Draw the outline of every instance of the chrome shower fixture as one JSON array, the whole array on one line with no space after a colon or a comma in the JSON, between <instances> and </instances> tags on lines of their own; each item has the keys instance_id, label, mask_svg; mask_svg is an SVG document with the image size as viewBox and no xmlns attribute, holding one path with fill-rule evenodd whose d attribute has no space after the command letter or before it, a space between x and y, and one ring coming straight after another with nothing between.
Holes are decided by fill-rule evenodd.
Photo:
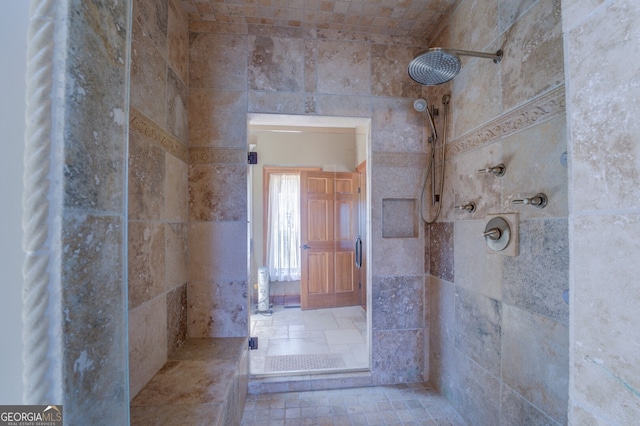
<instances>
[{"instance_id":1,"label":"chrome shower fixture","mask_svg":"<svg viewBox=\"0 0 640 426\"><path fill-rule=\"evenodd\" d=\"M418 54L410 63L408 69L409 76L415 81L420 84L430 86L442 84L448 82L456 76L460 70L461 64L459 57L456 55L466 56L470 56L493 59L494 63L498 63L502 60L503 54L503 50L498 50L495 54L489 53L461 50L437 48L432 48Z\"/></svg>"},{"instance_id":2,"label":"chrome shower fixture","mask_svg":"<svg viewBox=\"0 0 640 426\"><path fill-rule=\"evenodd\" d=\"M430 124L432 135L428 141L433 142L437 139L437 133L432 113L429 110L427 100L420 98L415 100L413 105L415 110L419 112L426 112Z\"/></svg>"},{"instance_id":3,"label":"chrome shower fixture","mask_svg":"<svg viewBox=\"0 0 640 426\"><path fill-rule=\"evenodd\" d=\"M547 196L543 193L539 193L534 196L530 198L516 199L512 200L512 204L528 204L538 208L543 208L547 206L548 200Z\"/></svg>"},{"instance_id":4,"label":"chrome shower fixture","mask_svg":"<svg viewBox=\"0 0 640 426\"><path fill-rule=\"evenodd\" d=\"M501 177L505 174L506 170L506 166L503 163L499 164L499 165L482 169L479 169L478 172L483 173L490 173L497 177Z\"/></svg>"},{"instance_id":5,"label":"chrome shower fixture","mask_svg":"<svg viewBox=\"0 0 640 426\"><path fill-rule=\"evenodd\" d=\"M474 213L476 209L476 205L474 202L470 202L468 203L463 205L457 206L455 206L455 209L458 210L462 210L466 211L470 213Z\"/></svg>"},{"instance_id":6,"label":"chrome shower fixture","mask_svg":"<svg viewBox=\"0 0 640 426\"><path fill-rule=\"evenodd\" d=\"M426 100L422 98L420 98L415 100L413 105L415 110L419 112L423 112L427 110L428 105Z\"/></svg>"}]
</instances>

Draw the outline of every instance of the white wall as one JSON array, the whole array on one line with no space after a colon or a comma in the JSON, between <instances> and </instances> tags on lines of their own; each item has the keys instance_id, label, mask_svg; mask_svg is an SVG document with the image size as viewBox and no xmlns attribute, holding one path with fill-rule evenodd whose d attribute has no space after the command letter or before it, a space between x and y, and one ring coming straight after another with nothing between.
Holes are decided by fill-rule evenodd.
<instances>
[{"instance_id":1,"label":"white wall","mask_svg":"<svg viewBox=\"0 0 640 426\"><path fill-rule=\"evenodd\" d=\"M29 12L29 1L14 1L3 3L3 12L0 16L0 38L3 42L3 64L0 68L1 101L0 106L0 128L4 150L0 158L0 199L2 203L0 239L0 266L2 295L0 299L0 342L2 346L0 353L0 404L21 404L23 391L22 376L23 365L22 360L22 265L23 261L22 248L22 200L23 148L25 125L25 106L26 40Z\"/></svg>"}]
</instances>

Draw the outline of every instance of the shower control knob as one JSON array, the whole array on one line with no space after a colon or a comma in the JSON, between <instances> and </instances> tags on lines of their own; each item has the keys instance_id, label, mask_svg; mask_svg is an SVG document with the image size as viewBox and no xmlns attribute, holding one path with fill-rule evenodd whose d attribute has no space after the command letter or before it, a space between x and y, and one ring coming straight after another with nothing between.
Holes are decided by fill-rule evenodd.
<instances>
[{"instance_id":1,"label":"shower control knob","mask_svg":"<svg viewBox=\"0 0 640 426\"><path fill-rule=\"evenodd\" d=\"M469 212L469 213L473 213L476 209L476 204L473 202L471 202L464 205L456 206L455 207L456 210L465 210Z\"/></svg>"},{"instance_id":2,"label":"shower control knob","mask_svg":"<svg viewBox=\"0 0 640 426\"><path fill-rule=\"evenodd\" d=\"M500 239L502 235L502 233L500 229L496 227L497 228L492 228L487 231L483 233L483 235L493 241L496 241Z\"/></svg>"},{"instance_id":3,"label":"shower control knob","mask_svg":"<svg viewBox=\"0 0 640 426\"><path fill-rule=\"evenodd\" d=\"M516 199L511 202L514 204L529 204L538 208L544 208L547 204L547 196L543 193L539 193L534 196L535 197L520 199Z\"/></svg>"},{"instance_id":4,"label":"shower control knob","mask_svg":"<svg viewBox=\"0 0 640 426\"><path fill-rule=\"evenodd\" d=\"M482 169L478 170L478 172L483 173L491 173L495 175L496 177L500 177L504 175L506 171L506 167L503 163L499 164L499 165Z\"/></svg>"}]
</instances>

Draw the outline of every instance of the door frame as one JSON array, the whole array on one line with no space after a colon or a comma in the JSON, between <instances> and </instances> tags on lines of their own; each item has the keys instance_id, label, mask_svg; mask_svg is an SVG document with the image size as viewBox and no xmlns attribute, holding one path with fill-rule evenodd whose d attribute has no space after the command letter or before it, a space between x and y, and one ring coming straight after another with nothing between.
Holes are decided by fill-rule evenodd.
<instances>
[{"instance_id":1,"label":"door frame","mask_svg":"<svg viewBox=\"0 0 640 426\"><path fill-rule=\"evenodd\" d=\"M366 259L372 259L372 231L371 227L372 185L372 175L374 170L372 166L371 117L326 116L261 113L247 113L247 149L251 152L253 144L251 129L252 125L266 125L288 127L294 126L320 128L350 128L355 129L356 133L363 144L363 156L368 166L366 175L366 210L364 227L366 234L365 244L363 248ZM367 267L365 283L366 291L366 314L367 330L368 364L370 371L372 364L372 267ZM252 270L251 247L253 238L252 231L253 212L251 208L247 213L248 217L247 266L247 276L250 283L252 278ZM252 192L251 169L247 173L248 196L251 197ZM247 322L248 334L251 322L250 318L252 310L250 308L251 298L248 298ZM306 374L316 374L311 371ZM252 205L250 200L248 206ZM254 166L248 165L249 168Z\"/></svg>"}]
</instances>

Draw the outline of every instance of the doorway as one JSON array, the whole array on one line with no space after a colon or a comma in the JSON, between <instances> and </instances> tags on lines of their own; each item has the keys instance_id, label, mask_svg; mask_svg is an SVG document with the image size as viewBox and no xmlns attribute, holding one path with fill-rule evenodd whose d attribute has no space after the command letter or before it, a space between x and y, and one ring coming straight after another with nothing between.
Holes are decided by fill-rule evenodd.
<instances>
[{"instance_id":1,"label":"doorway","mask_svg":"<svg viewBox=\"0 0 640 426\"><path fill-rule=\"evenodd\" d=\"M368 370L370 365L370 316L366 295L369 282L364 264L369 247L370 217L365 168L369 152L370 119L364 118L250 114L248 118L248 149L257 155L257 164L248 166L249 219L248 224L248 258L250 282L250 335L258 338L258 349L250 352L252 375L301 374ZM295 259L278 269L271 265L268 246L269 186L269 173L294 174L300 176L300 231L300 241L295 248L301 260L299 276L293 271ZM283 269L287 274L276 273Z\"/></svg>"}]
</instances>

